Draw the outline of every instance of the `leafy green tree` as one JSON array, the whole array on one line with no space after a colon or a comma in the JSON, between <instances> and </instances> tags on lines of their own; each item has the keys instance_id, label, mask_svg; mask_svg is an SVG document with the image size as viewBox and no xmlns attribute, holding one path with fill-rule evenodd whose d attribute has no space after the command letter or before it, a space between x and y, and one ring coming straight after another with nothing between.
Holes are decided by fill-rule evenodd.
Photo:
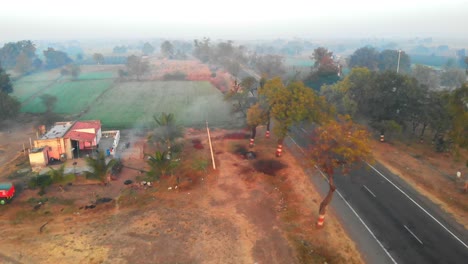
<instances>
[{"instance_id":1,"label":"leafy green tree","mask_svg":"<svg viewBox=\"0 0 468 264\"><path fill-rule=\"evenodd\" d=\"M13 118L18 114L21 107L21 103L15 98L11 96L4 92L0 91L0 121L8 120L9 119Z\"/></svg>"},{"instance_id":2,"label":"leafy green tree","mask_svg":"<svg viewBox=\"0 0 468 264\"><path fill-rule=\"evenodd\" d=\"M25 74L29 73L34 69L33 64L32 58L28 57L27 53L21 52L18 56L16 60L16 64L14 69L15 71L16 72L20 74Z\"/></svg>"},{"instance_id":3,"label":"leafy green tree","mask_svg":"<svg viewBox=\"0 0 468 264\"><path fill-rule=\"evenodd\" d=\"M442 134L450 128L450 121L451 119L447 108L448 102L448 98L445 91L429 91L427 99L423 107L420 111L422 114L422 122L423 126L419 137L423 137L425 132L426 127L430 127L434 134L434 140L436 136Z\"/></svg>"},{"instance_id":4,"label":"leafy green tree","mask_svg":"<svg viewBox=\"0 0 468 264\"><path fill-rule=\"evenodd\" d=\"M446 68L442 73L440 79L441 77L441 85L445 86L450 89L453 89L461 86L466 80L466 76L464 71L460 69L454 68Z\"/></svg>"},{"instance_id":5,"label":"leafy green tree","mask_svg":"<svg viewBox=\"0 0 468 264\"><path fill-rule=\"evenodd\" d=\"M60 51L56 51L55 49L49 47L48 49L43 51L44 56L46 59L46 63L47 67L51 69L53 68L57 68L68 64L72 62L72 61L65 52Z\"/></svg>"},{"instance_id":6,"label":"leafy green tree","mask_svg":"<svg viewBox=\"0 0 468 264\"><path fill-rule=\"evenodd\" d=\"M457 146L463 148L468 148L468 85L464 83L461 87L455 90L450 94L449 98L448 111L451 117L451 128L449 134L450 137Z\"/></svg>"},{"instance_id":7,"label":"leafy green tree","mask_svg":"<svg viewBox=\"0 0 468 264\"><path fill-rule=\"evenodd\" d=\"M354 99L350 98L350 91L349 93L350 86L350 82L348 78L345 78L344 80L336 83L332 85L323 85L321 88L320 95L325 96L327 102L335 107L337 113L342 114L348 114L354 116L358 109L357 103Z\"/></svg>"},{"instance_id":8,"label":"leafy green tree","mask_svg":"<svg viewBox=\"0 0 468 264\"><path fill-rule=\"evenodd\" d=\"M321 64L328 63L328 62L332 57L333 55L334 54L324 47L319 47L315 49L314 49L313 53L311 57L314 61L314 68L317 68L321 66Z\"/></svg>"},{"instance_id":9,"label":"leafy green tree","mask_svg":"<svg viewBox=\"0 0 468 264\"><path fill-rule=\"evenodd\" d=\"M336 82L340 79L341 69L339 64L334 61L333 57L333 53L327 49L323 47L319 47L315 49L311 58L314 62L314 65L311 70L311 73L306 77L305 82L308 86L319 92L321 86L325 84L332 84Z\"/></svg>"},{"instance_id":10,"label":"leafy green tree","mask_svg":"<svg viewBox=\"0 0 468 264\"><path fill-rule=\"evenodd\" d=\"M46 112L52 112L55 107L57 101L57 97L54 96L49 94L44 94L39 97L44 106L46 110Z\"/></svg>"},{"instance_id":11,"label":"leafy green tree","mask_svg":"<svg viewBox=\"0 0 468 264\"><path fill-rule=\"evenodd\" d=\"M353 68L348 76L346 76L344 82L346 82L349 87L347 97L355 103L356 107L356 114L365 116L369 116L369 114L372 110L368 107L367 103L371 95L372 95L374 79L376 74L372 72L367 68L361 68Z\"/></svg>"},{"instance_id":12,"label":"leafy green tree","mask_svg":"<svg viewBox=\"0 0 468 264\"><path fill-rule=\"evenodd\" d=\"M163 56L167 58L172 58L174 55L174 47L171 42L170 42L166 40L161 45L160 49Z\"/></svg>"},{"instance_id":13,"label":"leafy green tree","mask_svg":"<svg viewBox=\"0 0 468 264\"><path fill-rule=\"evenodd\" d=\"M295 124L302 121L316 122L320 123L328 118L330 110L324 99L317 96L313 90L307 87L301 82L292 82L285 87L280 78L275 78L266 82L264 86L259 89L259 96L261 101L264 100L265 104L269 106L269 115L274 121L273 131L278 140L277 156L281 156L282 146L284 140L290 128Z\"/></svg>"},{"instance_id":14,"label":"leafy green tree","mask_svg":"<svg viewBox=\"0 0 468 264\"><path fill-rule=\"evenodd\" d=\"M158 116L153 114L153 118L155 122L156 126L153 132L149 138L151 142L158 142L162 143L166 146L166 150L167 158L171 159L172 155L172 151L171 149L173 145L175 140L183 136L183 130L176 122L175 116L171 113L168 114L164 112Z\"/></svg>"},{"instance_id":15,"label":"leafy green tree","mask_svg":"<svg viewBox=\"0 0 468 264\"><path fill-rule=\"evenodd\" d=\"M225 94L224 99L232 103L232 113L237 113L241 114L243 118L247 118L247 111L256 101L256 97L254 96L254 92L256 88L257 81L252 77L246 77L241 81L239 85L236 85Z\"/></svg>"},{"instance_id":16,"label":"leafy green tree","mask_svg":"<svg viewBox=\"0 0 468 264\"><path fill-rule=\"evenodd\" d=\"M97 64L99 65L104 63L104 58L103 54L99 53L94 53L93 55L93 59L96 63Z\"/></svg>"},{"instance_id":17,"label":"leafy green tree","mask_svg":"<svg viewBox=\"0 0 468 264\"><path fill-rule=\"evenodd\" d=\"M143 44L142 50L143 54L148 55L149 55L153 53L155 49L150 43L147 42Z\"/></svg>"},{"instance_id":18,"label":"leafy green tree","mask_svg":"<svg viewBox=\"0 0 468 264\"><path fill-rule=\"evenodd\" d=\"M422 87L418 84L416 80L405 75L400 75L393 71L387 71L375 76L373 83L373 89L370 91L365 103L368 110L368 117L374 122L379 122L385 120L393 120L404 126L404 121L410 121L411 116L414 112L415 104L419 104L423 91Z\"/></svg>"},{"instance_id":19,"label":"leafy green tree","mask_svg":"<svg viewBox=\"0 0 468 264\"><path fill-rule=\"evenodd\" d=\"M60 116L53 112L54 109L57 101L57 97L48 94L44 94L39 97L43 105L46 110L45 111L42 115L40 119L41 124L50 125L54 123L60 119Z\"/></svg>"},{"instance_id":20,"label":"leafy green tree","mask_svg":"<svg viewBox=\"0 0 468 264\"><path fill-rule=\"evenodd\" d=\"M81 72L81 67L80 69L79 65L75 64L71 64L70 66L70 70L71 76L74 78L72 79L77 79Z\"/></svg>"},{"instance_id":21,"label":"leafy green tree","mask_svg":"<svg viewBox=\"0 0 468 264\"><path fill-rule=\"evenodd\" d=\"M379 64L378 66L380 71L384 71L388 70L393 71L397 71L398 65L398 58L400 55L399 72L404 73L409 73L411 64L410 58L404 51L392 50L385 50L380 53L379 60Z\"/></svg>"},{"instance_id":22,"label":"leafy green tree","mask_svg":"<svg viewBox=\"0 0 468 264\"><path fill-rule=\"evenodd\" d=\"M424 65L416 64L411 73L411 77L412 75L419 83L428 87L429 89L434 90L438 89L440 86L441 81L439 75L435 70L430 67Z\"/></svg>"},{"instance_id":23,"label":"leafy green tree","mask_svg":"<svg viewBox=\"0 0 468 264\"><path fill-rule=\"evenodd\" d=\"M319 220L316 227L321 227L325 216L327 206L331 202L336 187L334 183L334 171L341 168L345 173L354 167L360 165L364 161L371 161L372 157L370 145L370 137L366 129L353 123L349 116L339 117L337 121L333 120L322 126L317 127L312 136L312 142L309 153L312 164L321 170L328 179L329 190L326 196L320 204L319 209Z\"/></svg>"},{"instance_id":24,"label":"leafy green tree","mask_svg":"<svg viewBox=\"0 0 468 264\"><path fill-rule=\"evenodd\" d=\"M6 72L0 65L0 92L2 92L6 94L12 93L13 91L13 87L10 79L10 75L6 73Z\"/></svg>"},{"instance_id":25,"label":"leafy green tree","mask_svg":"<svg viewBox=\"0 0 468 264\"><path fill-rule=\"evenodd\" d=\"M201 61L205 63L210 61L213 52L212 49L210 39L205 37L200 41L196 39L194 41L194 48L193 52L194 56L201 60Z\"/></svg>"},{"instance_id":26,"label":"leafy green tree","mask_svg":"<svg viewBox=\"0 0 468 264\"><path fill-rule=\"evenodd\" d=\"M363 67L367 68L372 71L376 70L378 69L379 57L379 53L376 49L372 47L367 46L358 49L350 56L349 63L349 67L353 68L356 67Z\"/></svg>"},{"instance_id":27,"label":"leafy green tree","mask_svg":"<svg viewBox=\"0 0 468 264\"><path fill-rule=\"evenodd\" d=\"M91 172L87 172L86 177L86 178L93 179L97 179L101 181L102 183L106 183L108 180L108 175L111 171L113 167L118 161L119 160L113 159L107 160L103 152L99 152L98 157L94 158L90 156L85 159L87 164L92 170Z\"/></svg>"},{"instance_id":28,"label":"leafy green tree","mask_svg":"<svg viewBox=\"0 0 468 264\"><path fill-rule=\"evenodd\" d=\"M31 41L27 40L22 40L24 41L6 43L0 50L0 59L2 66L8 69L12 69L16 66L18 57L22 54L30 60L28 61L33 61L36 57L35 53L36 49L34 45Z\"/></svg>"},{"instance_id":29,"label":"leafy green tree","mask_svg":"<svg viewBox=\"0 0 468 264\"><path fill-rule=\"evenodd\" d=\"M278 55L266 54L268 55L257 56L254 62L256 67L257 71L261 73L261 75L267 78L271 78L281 76L285 74L286 72L284 64L284 57L279 55Z\"/></svg>"},{"instance_id":30,"label":"leafy green tree","mask_svg":"<svg viewBox=\"0 0 468 264\"><path fill-rule=\"evenodd\" d=\"M65 66L61 69L61 74L62 76L71 75L73 79L77 79L81 72L81 69L79 65L75 64L69 64Z\"/></svg>"},{"instance_id":31,"label":"leafy green tree","mask_svg":"<svg viewBox=\"0 0 468 264\"><path fill-rule=\"evenodd\" d=\"M132 55L127 58L127 61L126 65L128 74L133 75L131 76L136 76L137 80L139 81L141 76L148 72L150 68L149 69L149 65L148 61L144 60L143 61L141 57L138 56Z\"/></svg>"}]
</instances>

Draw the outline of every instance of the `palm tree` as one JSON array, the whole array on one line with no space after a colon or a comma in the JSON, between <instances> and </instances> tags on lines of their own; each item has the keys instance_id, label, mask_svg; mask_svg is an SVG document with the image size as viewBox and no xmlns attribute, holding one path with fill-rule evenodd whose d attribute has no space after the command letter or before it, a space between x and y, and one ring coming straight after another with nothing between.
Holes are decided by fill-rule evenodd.
<instances>
[{"instance_id":1,"label":"palm tree","mask_svg":"<svg viewBox=\"0 0 468 264\"><path fill-rule=\"evenodd\" d=\"M153 155L145 154L148 158L147 164L150 166L150 171L146 174L150 177L156 180L161 176L166 176L173 169L178 165L178 162L174 160L168 159L167 158L167 152L163 152L157 151Z\"/></svg>"},{"instance_id":2,"label":"palm tree","mask_svg":"<svg viewBox=\"0 0 468 264\"><path fill-rule=\"evenodd\" d=\"M167 114L164 112L159 116L153 114L153 118L156 124L156 127L149 139L151 141L155 141L163 143L167 148L165 152L167 159L171 159L172 154L171 147L174 141L178 138L183 136L183 129L179 126L176 123L174 114L171 113Z\"/></svg>"},{"instance_id":3,"label":"palm tree","mask_svg":"<svg viewBox=\"0 0 468 264\"><path fill-rule=\"evenodd\" d=\"M105 156L103 152L100 152L97 158L89 157L86 158L86 162L88 166L92 168L93 172L88 172L86 176L88 178L98 179L102 181L104 183L106 183L107 179L107 175L118 161L119 160L113 159L107 161Z\"/></svg>"}]
</instances>

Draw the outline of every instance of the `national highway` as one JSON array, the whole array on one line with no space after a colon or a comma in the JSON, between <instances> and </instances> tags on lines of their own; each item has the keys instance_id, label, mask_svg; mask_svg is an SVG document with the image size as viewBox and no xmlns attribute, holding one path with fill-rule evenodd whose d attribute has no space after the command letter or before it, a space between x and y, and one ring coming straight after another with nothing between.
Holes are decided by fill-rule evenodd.
<instances>
[{"instance_id":1,"label":"national highway","mask_svg":"<svg viewBox=\"0 0 468 264\"><path fill-rule=\"evenodd\" d=\"M346 175L342 175L340 171L335 171L334 179L337 187L331 206L339 217L341 222L362 253L366 262L371 263L468 263L468 231L438 206L420 194L396 175L377 162L373 164L364 163L361 167L350 172ZM308 135L311 129L302 127L294 127L286 143L293 154L302 159L306 158L306 150L310 141ZM325 175L317 169L308 169L311 181L317 186L322 196L329 190Z\"/></svg>"}]
</instances>

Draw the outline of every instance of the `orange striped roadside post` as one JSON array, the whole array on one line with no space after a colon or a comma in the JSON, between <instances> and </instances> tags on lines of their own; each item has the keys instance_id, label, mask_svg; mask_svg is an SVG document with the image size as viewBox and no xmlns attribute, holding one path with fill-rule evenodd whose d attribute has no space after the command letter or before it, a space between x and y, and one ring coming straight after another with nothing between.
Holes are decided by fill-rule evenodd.
<instances>
[{"instance_id":1,"label":"orange striped roadside post","mask_svg":"<svg viewBox=\"0 0 468 264\"><path fill-rule=\"evenodd\" d=\"M319 217L317 222L316 225L317 228L322 228L324 224L324 222L325 214L319 214Z\"/></svg>"},{"instance_id":2,"label":"orange striped roadside post","mask_svg":"<svg viewBox=\"0 0 468 264\"><path fill-rule=\"evenodd\" d=\"M384 142L385 141L384 136L384 134L381 134L380 137L380 142Z\"/></svg>"},{"instance_id":3,"label":"orange striped roadside post","mask_svg":"<svg viewBox=\"0 0 468 264\"><path fill-rule=\"evenodd\" d=\"M270 132L271 131L267 130L265 136L266 138L270 138Z\"/></svg>"},{"instance_id":4,"label":"orange striped roadside post","mask_svg":"<svg viewBox=\"0 0 468 264\"><path fill-rule=\"evenodd\" d=\"M254 145L254 140L255 139L251 138L249 143L249 147L252 148Z\"/></svg>"},{"instance_id":5,"label":"orange striped roadside post","mask_svg":"<svg viewBox=\"0 0 468 264\"><path fill-rule=\"evenodd\" d=\"M278 144L276 151L276 155L277 157L281 157L282 151L282 145L280 144Z\"/></svg>"}]
</instances>

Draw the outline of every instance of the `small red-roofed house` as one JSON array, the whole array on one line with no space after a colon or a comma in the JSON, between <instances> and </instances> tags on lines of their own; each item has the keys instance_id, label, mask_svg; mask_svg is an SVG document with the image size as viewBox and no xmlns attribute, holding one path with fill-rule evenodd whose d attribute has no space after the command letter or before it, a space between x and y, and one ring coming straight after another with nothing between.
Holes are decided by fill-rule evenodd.
<instances>
[{"instance_id":1,"label":"small red-roofed house","mask_svg":"<svg viewBox=\"0 0 468 264\"><path fill-rule=\"evenodd\" d=\"M95 149L99 143L102 135L101 126L101 122L98 120L91 120L89 121L76 121L70 129L65 135L64 137L70 139L72 144L73 148L80 150L78 151L90 150Z\"/></svg>"},{"instance_id":2,"label":"small red-roofed house","mask_svg":"<svg viewBox=\"0 0 468 264\"><path fill-rule=\"evenodd\" d=\"M100 120L90 120L88 121L76 121L58 122L54 124L51 129L44 134L38 139L34 141L34 146L29 155L31 164L37 166L46 166L50 160L64 160L76 157L81 157L85 154L97 148L102 135L101 124Z\"/></svg>"}]
</instances>

